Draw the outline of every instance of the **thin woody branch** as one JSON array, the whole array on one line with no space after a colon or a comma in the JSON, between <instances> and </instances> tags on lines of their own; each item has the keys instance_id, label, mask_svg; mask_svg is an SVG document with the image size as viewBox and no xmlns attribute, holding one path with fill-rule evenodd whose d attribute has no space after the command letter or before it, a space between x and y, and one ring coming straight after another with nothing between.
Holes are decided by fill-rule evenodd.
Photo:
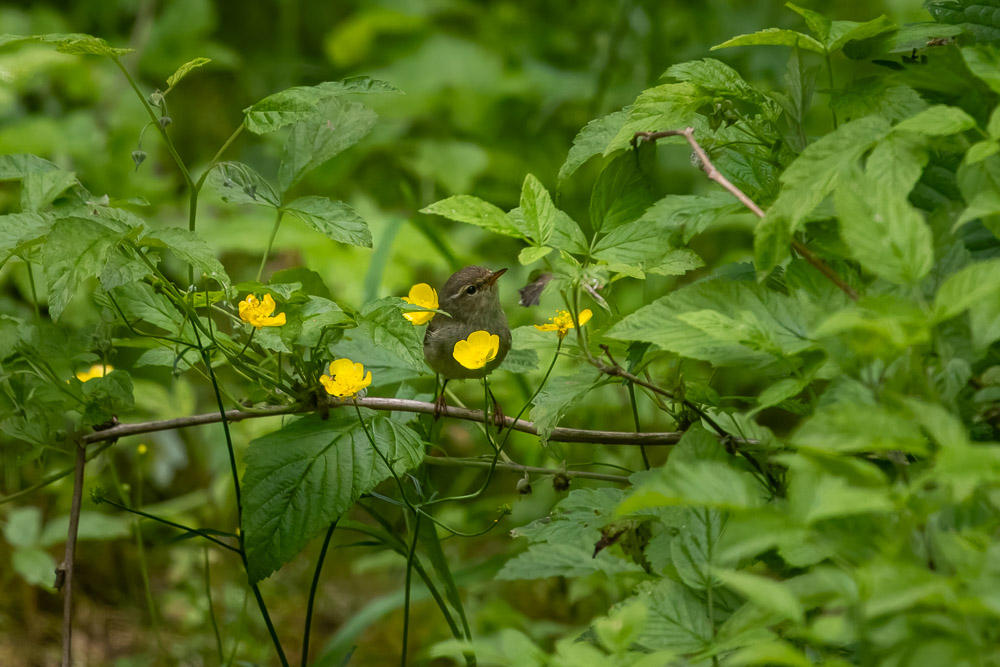
<instances>
[{"instance_id":1,"label":"thin woody branch","mask_svg":"<svg viewBox=\"0 0 1000 667\"><path fill-rule=\"evenodd\" d=\"M654 141L660 138L675 136L682 136L687 140L698 159L702 169L709 179L719 184L743 204L747 208L760 218L765 217L765 212L751 199L721 173L713 164L704 150L694 138L694 127L688 127L683 130L667 130L652 132L636 132L631 142L634 148L639 141ZM840 277L832 268L796 239L791 239L791 245L805 260L818 270L850 298L855 301L859 298L857 292Z\"/></svg>"},{"instance_id":2,"label":"thin woody branch","mask_svg":"<svg viewBox=\"0 0 1000 667\"><path fill-rule=\"evenodd\" d=\"M586 471L560 470L522 465L518 464L499 462L493 465L496 469L516 472L551 475L562 475L569 478L577 477L583 479L590 479L625 484L630 484L628 476L599 473ZM455 458L424 456L424 462L429 465L444 467L473 467L490 468L492 462L487 460L464 458Z\"/></svg>"},{"instance_id":3,"label":"thin woody branch","mask_svg":"<svg viewBox=\"0 0 1000 667\"><path fill-rule=\"evenodd\" d=\"M680 440L682 432L659 432L641 433L556 427L548 437L549 441L617 445L674 445ZM223 416L218 412L147 422L119 424L110 428L83 436L82 441L86 444L127 436L221 422ZM435 414L435 407L433 403L393 398L367 397L357 399L357 406L380 411L400 411L424 414ZM271 406L252 410L230 410L225 413L226 420L232 422L271 416L312 412L316 409L308 406ZM486 419L482 411L458 407L446 406L441 414L452 418L483 423ZM531 421L506 417L503 426L522 432L537 435L537 429ZM331 400L330 406L334 408L354 405L352 401Z\"/></svg>"},{"instance_id":4,"label":"thin woody branch","mask_svg":"<svg viewBox=\"0 0 1000 667\"><path fill-rule=\"evenodd\" d=\"M56 588L63 588L64 602L62 632L62 656L61 663L62 667L70 667L72 663L72 623L73 601L73 583L75 550L79 525L86 458L85 446L81 443L75 443L76 453L74 483L64 560L56 569Z\"/></svg>"}]
</instances>

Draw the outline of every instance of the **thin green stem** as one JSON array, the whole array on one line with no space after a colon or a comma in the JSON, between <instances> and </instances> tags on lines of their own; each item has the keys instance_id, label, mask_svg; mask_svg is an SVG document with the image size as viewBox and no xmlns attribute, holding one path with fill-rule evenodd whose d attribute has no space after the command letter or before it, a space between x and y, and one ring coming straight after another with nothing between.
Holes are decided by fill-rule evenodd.
<instances>
[{"instance_id":1,"label":"thin green stem","mask_svg":"<svg viewBox=\"0 0 1000 667\"><path fill-rule=\"evenodd\" d=\"M631 407L636 434L637 433L641 432L640 422L635 394L634 384L628 381L627 385ZM650 470L650 464L646 450L644 445L640 445L640 451L644 466L646 470Z\"/></svg>"},{"instance_id":2,"label":"thin green stem","mask_svg":"<svg viewBox=\"0 0 1000 667\"><path fill-rule=\"evenodd\" d=\"M37 294L35 281L33 275L33 271L31 262L25 261L32 298L32 303L35 322L41 336L41 323L40 309Z\"/></svg>"},{"instance_id":3,"label":"thin green stem","mask_svg":"<svg viewBox=\"0 0 1000 667\"><path fill-rule=\"evenodd\" d=\"M412 572L419 532L421 516L418 514L414 516L413 535L409 549L405 574L404 603L404 612L402 642L401 659L401 663L402 667L406 666L409 627Z\"/></svg>"},{"instance_id":4,"label":"thin green stem","mask_svg":"<svg viewBox=\"0 0 1000 667\"><path fill-rule=\"evenodd\" d=\"M301 663L302 667L306 667L308 663L309 643L311 624L314 606L315 596L317 590L321 572L330 542L338 522L336 519L331 524L326 534L316 566L309 593L303 638L301 657Z\"/></svg>"},{"instance_id":5,"label":"thin green stem","mask_svg":"<svg viewBox=\"0 0 1000 667\"><path fill-rule=\"evenodd\" d=\"M220 148L210 162L204 173L199 178L195 186L195 190L200 192L207 178L211 171L218 163L221 157L230 146L237 138L241 134L245 127L245 123L241 123L234 132L225 142Z\"/></svg>"},{"instance_id":6,"label":"thin green stem","mask_svg":"<svg viewBox=\"0 0 1000 667\"><path fill-rule=\"evenodd\" d=\"M12 502L35 492L71 474L75 471L75 466L54 473L44 478L40 481L25 489L0 498L0 505ZM115 444L116 440L112 440L102 444L87 455L86 460L91 460L110 447Z\"/></svg>"},{"instance_id":7,"label":"thin green stem","mask_svg":"<svg viewBox=\"0 0 1000 667\"><path fill-rule=\"evenodd\" d=\"M244 591L243 601L239 618L239 628L234 639L233 645L228 659L225 663L226 667L230 667L234 661L236 653L242 638L246 623L247 615L247 605L249 598Z\"/></svg>"},{"instance_id":8,"label":"thin green stem","mask_svg":"<svg viewBox=\"0 0 1000 667\"><path fill-rule=\"evenodd\" d=\"M223 548L236 553L240 553L239 549L230 545L199 529L180 524L146 512L116 502L106 498L105 497L102 501L123 511L158 522L189 533L197 535Z\"/></svg>"},{"instance_id":9,"label":"thin green stem","mask_svg":"<svg viewBox=\"0 0 1000 667\"><path fill-rule=\"evenodd\" d=\"M830 54L826 53L826 61L828 77L828 81L830 90L829 95L829 100L831 101L831 105L830 109L832 117L832 121L834 130L838 129L838 121L836 112L833 107L832 102L834 95L834 90L835 86L832 69L832 60Z\"/></svg>"},{"instance_id":10,"label":"thin green stem","mask_svg":"<svg viewBox=\"0 0 1000 667\"><path fill-rule=\"evenodd\" d=\"M283 217L284 211L279 208L276 212L275 222L274 223L264 252L261 261L255 281L260 282L267 261Z\"/></svg>"},{"instance_id":11,"label":"thin green stem","mask_svg":"<svg viewBox=\"0 0 1000 667\"><path fill-rule=\"evenodd\" d=\"M220 665L224 662L225 658L223 650L222 640L217 621L215 616L211 588L209 555L207 546L203 549L204 571L204 583L208 606L209 619L211 624L216 642L217 653Z\"/></svg>"}]
</instances>

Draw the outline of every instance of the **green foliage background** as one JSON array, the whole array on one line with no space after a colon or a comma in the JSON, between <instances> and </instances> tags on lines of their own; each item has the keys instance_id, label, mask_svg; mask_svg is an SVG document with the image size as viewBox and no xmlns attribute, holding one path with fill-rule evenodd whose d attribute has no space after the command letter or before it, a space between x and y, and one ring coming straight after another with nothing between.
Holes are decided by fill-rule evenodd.
<instances>
[{"instance_id":1,"label":"green foliage background","mask_svg":"<svg viewBox=\"0 0 1000 667\"><path fill-rule=\"evenodd\" d=\"M229 425L242 485L247 562L195 536L90 500L90 495L189 526L209 527L236 545L237 511L224 428L217 424L122 438L88 463L77 559L76 653L93 664L276 663L275 651L247 584L258 581L289 660L297 662L309 587L328 524L339 517L318 589L310 655L318 665L398 662L406 599L409 659L415 664L470 664L469 634L478 664L573 665L997 665L998 402L1000 398L1000 121L999 26L970 3L840 3L803 9L768 3L279 2L138 1L0 5L0 27L13 35L88 33L105 39L0 40L0 409L3 476L0 663L45 665L57 660L61 599L51 586L67 528L72 477L40 486L72 463L72 439L110 420L139 423L219 410L191 319L212 316L219 340L209 354L227 407L316 404L317 376L335 355L363 362L375 375L369 395L430 400L434 386L398 298L418 281L437 285L463 264L511 267L500 292L515 334L515 351L490 384L509 414L536 395L528 412L542 438L515 432L506 449L515 462L556 471L584 469L623 476L618 484L551 474L515 475L498 469L483 493L413 514L400 501L400 489L444 497L476 491L486 478L482 468L421 465L425 453L462 458L491 454L486 436L472 423L340 408L310 416L249 419ZM639 448L545 442L556 424L601 430L683 432L677 446ZM688 127L723 174L767 212L761 221L697 169L681 137L629 146L635 132ZM206 174L193 234L188 184L139 99L112 60L111 46L136 49L119 55L144 96L171 88L157 114L193 181ZM248 332L226 321L240 297L271 292L290 324L255 334L243 359ZM534 329L560 308L595 310L595 318L564 341ZM628 369L673 394L668 399L595 369L602 343ZM555 274L538 307L519 307L517 292L542 267ZM808 262L800 247L820 257L846 284L842 291ZM81 384L73 374L102 361L117 370ZM466 381L457 396L473 408L483 403L482 387ZM406 594L410 545L423 572ZM188 343L163 346L137 330ZM247 127L206 170L243 121Z\"/></svg>"}]
</instances>

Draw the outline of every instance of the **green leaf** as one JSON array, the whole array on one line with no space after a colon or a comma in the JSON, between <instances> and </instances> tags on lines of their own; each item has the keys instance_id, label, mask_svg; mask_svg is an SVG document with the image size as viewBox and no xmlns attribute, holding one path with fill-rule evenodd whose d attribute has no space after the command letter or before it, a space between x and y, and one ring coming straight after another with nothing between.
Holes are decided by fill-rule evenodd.
<instances>
[{"instance_id":1,"label":"green leaf","mask_svg":"<svg viewBox=\"0 0 1000 667\"><path fill-rule=\"evenodd\" d=\"M842 462L820 459L818 463L807 465L793 461L788 474L788 489L789 517L798 525L811 525L824 520L874 513L891 513L895 508L890 498L888 485L861 484L835 473L839 472L835 465Z\"/></svg>"},{"instance_id":2,"label":"green leaf","mask_svg":"<svg viewBox=\"0 0 1000 667\"><path fill-rule=\"evenodd\" d=\"M730 570L717 570L715 573L725 585L739 593L761 608L776 613L786 619L801 623L804 619L804 609L799 601L787 586L778 581L747 572L741 572Z\"/></svg>"},{"instance_id":3,"label":"green leaf","mask_svg":"<svg viewBox=\"0 0 1000 667\"><path fill-rule=\"evenodd\" d=\"M524 238L524 234L501 209L481 199L468 195L456 195L430 205L420 210L421 213L439 215L455 221L475 225L496 233L517 238Z\"/></svg>"},{"instance_id":4,"label":"green leaf","mask_svg":"<svg viewBox=\"0 0 1000 667\"><path fill-rule=\"evenodd\" d=\"M592 192L589 209L591 225L595 232L608 231L637 219L656 199L650 183L655 151L653 145L642 145L635 151L623 153L610 162L599 175Z\"/></svg>"},{"instance_id":5,"label":"green leaf","mask_svg":"<svg viewBox=\"0 0 1000 667\"><path fill-rule=\"evenodd\" d=\"M100 275L101 286L106 290L111 290L117 287L141 280L152 272L150 268L131 251L123 252L111 252L111 254Z\"/></svg>"},{"instance_id":6,"label":"green leaf","mask_svg":"<svg viewBox=\"0 0 1000 667\"><path fill-rule=\"evenodd\" d=\"M386 82L363 77L356 77L337 82L326 82L310 87L293 87L267 97L244 110L246 127L254 134L263 134L272 132L285 126L305 120L316 111L317 106L329 98L355 93L399 93L400 91Z\"/></svg>"},{"instance_id":7,"label":"green leaf","mask_svg":"<svg viewBox=\"0 0 1000 667\"><path fill-rule=\"evenodd\" d=\"M790 2L786 2L784 6L802 16L811 32L822 42L826 42L831 30L832 22L821 14L805 8L796 5Z\"/></svg>"},{"instance_id":8,"label":"green leaf","mask_svg":"<svg viewBox=\"0 0 1000 667\"><path fill-rule=\"evenodd\" d=\"M635 223L656 226L663 234L668 236L675 231L681 232L683 242L687 242L696 235L709 229L714 225L723 223L745 210L742 204L736 201L727 191L716 190L704 195L669 195L657 201L647 209Z\"/></svg>"},{"instance_id":9,"label":"green leaf","mask_svg":"<svg viewBox=\"0 0 1000 667\"><path fill-rule=\"evenodd\" d=\"M912 132L932 136L946 136L976 127L975 119L958 107L943 105L934 105L922 111L916 115L900 122L893 128L895 132Z\"/></svg>"},{"instance_id":10,"label":"green leaf","mask_svg":"<svg viewBox=\"0 0 1000 667\"><path fill-rule=\"evenodd\" d=\"M840 89L830 102L830 110L846 118L860 118L866 116L877 116L891 123L910 117L927 107L927 104L914 88L896 82L892 79L878 76L869 76L852 81Z\"/></svg>"},{"instance_id":11,"label":"green leaf","mask_svg":"<svg viewBox=\"0 0 1000 667\"><path fill-rule=\"evenodd\" d=\"M618 132L605 148L604 153L606 155L628 146L636 132L679 129L692 125L699 129L707 126L703 118L696 113L699 108L712 102L714 96L687 81L660 85L642 92L631 107L627 108L628 115ZM686 141L681 137L677 137L672 140L680 144ZM662 138L661 142L670 141Z\"/></svg>"},{"instance_id":12,"label":"green leaf","mask_svg":"<svg viewBox=\"0 0 1000 667\"><path fill-rule=\"evenodd\" d=\"M37 242L42 241L53 223L52 217L48 215L35 213L19 213L0 216L0 262L4 262L12 254L17 254L24 251L23 245L32 245Z\"/></svg>"},{"instance_id":13,"label":"green leaf","mask_svg":"<svg viewBox=\"0 0 1000 667\"><path fill-rule=\"evenodd\" d=\"M53 320L57 320L81 284L90 278L96 278L101 274L111 254L121 239L123 234L117 233L98 223L84 218L72 217L59 220L53 224L42 250L42 262L48 289L49 312Z\"/></svg>"},{"instance_id":14,"label":"green leaf","mask_svg":"<svg viewBox=\"0 0 1000 667\"><path fill-rule=\"evenodd\" d=\"M702 591L716 585L716 578L712 575L715 568L725 564L719 560L719 543L726 524L725 516L721 511L705 508L685 508L679 521L671 527L676 531L670 542L671 563L683 583L695 590Z\"/></svg>"},{"instance_id":15,"label":"green leaf","mask_svg":"<svg viewBox=\"0 0 1000 667\"><path fill-rule=\"evenodd\" d=\"M557 211L548 192L540 182L532 175L528 174L523 183L520 200L520 207L526 231L530 239L537 245L546 245L549 241L555 228Z\"/></svg>"},{"instance_id":16,"label":"green leaf","mask_svg":"<svg viewBox=\"0 0 1000 667\"><path fill-rule=\"evenodd\" d=\"M1000 39L1000 18L994 10L992 3L984 3L979 0L942 0L935 2L925 2L925 7L935 20L941 23L959 25L974 36L978 42L997 43Z\"/></svg>"},{"instance_id":17,"label":"green leaf","mask_svg":"<svg viewBox=\"0 0 1000 667\"><path fill-rule=\"evenodd\" d=\"M593 388L599 374L592 368L583 368L573 375L551 378L542 390L532 400L531 417L537 430L540 441L544 444L571 405L577 402Z\"/></svg>"},{"instance_id":18,"label":"green leaf","mask_svg":"<svg viewBox=\"0 0 1000 667\"><path fill-rule=\"evenodd\" d=\"M85 34L77 33L56 33L50 34L27 36L8 34L0 35L0 46L22 42L51 44L55 44L57 51L69 54L82 55L97 55L115 57L131 53L134 49L111 47L105 40Z\"/></svg>"},{"instance_id":19,"label":"green leaf","mask_svg":"<svg viewBox=\"0 0 1000 667\"><path fill-rule=\"evenodd\" d=\"M686 357L707 361L717 366L747 366L760 368L779 362L787 364L787 356L796 354L812 347L807 324L817 314L810 314L792 299L755 284L741 281L731 282L718 280L701 282L681 288L625 317L606 333L609 338L646 341Z\"/></svg>"},{"instance_id":20,"label":"green leaf","mask_svg":"<svg viewBox=\"0 0 1000 667\"><path fill-rule=\"evenodd\" d=\"M747 646L727 655L726 663L728 667L746 667L755 666L778 667L812 667L815 663L802 652L784 641L776 640Z\"/></svg>"},{"instance_id":21,"label":"green leaf","mask_svg":"<svg viewBox=\"0 0 1000 667\"><path fill-rule=\"evenodd\" d=\"M574 137L573 144L559 172L558 177L560 184L574 174L576 170L594 156L602 154L610 142L620 131L626 120L628 113L628 108L591 121Z\"/></svg>"},{"instance_id":22,"label":"green leaf","mask_svg":"<svg viewBox=\"0 0 1000 667\"><path fill-rule=\"evenodd\" d=\"M280 199L271 186L259 173L249 166L239 162L221 162L215 166L209 176L208 181L226 203L267 205L277 208L280 204Z\"/></svg>"},{"instance_id":23,"label":"green leaf","mask_svg":"<svg viewBox=\"0 0 1000 667\"><path fill-rule=\"evenodd\" d=\"M29 584L51 589L54 579L54 572L57 566L56 562L47 551L36 548L16 549L12 555L11 562L13 569Z\"/></svg>"},{"instance_id":24,"label":"green leaf","mask_svg":"<svg viewBox=\"0 0 1000 667\"><path fill-rule=\"evenodd\" d=\"M985 83L994 93L1000 93L1000 54L994 44L980 44L961 48L961 54L964 61L971 73Z\"/></svg>"},{"instance_id":25,"label":"green leaf","mask_svg":"<svg viewBox=\"0 0 1000 667\"><path fill-rule=\"evenodd\" d=\"M211 62L211 58L199 57L182 64L167 80L168 88L163 94L165 95L171 91L177 84L193 70L197 68L205 65Z\"/></svg>"},{"instance_id":26,"label":"green leaf","mask_svg":"<svg viewBox=\"0 0 1000 667\"><path fill-rule=\"evenodd\" d=\"M540 247L534 246L530 246L522 249L518 256L518 262L522 265L529 265L545 257L551 253L553 248L545 246Z\"/></svg>"},{"instance_id":27,"label":"green leaf","mask_svg":"<svg viewBox=\"0 0 1000 667\"><path fill-rule=\"evenodd\" d=\"M920 430L909 418L884 406L875 404L858 405L844 402L825 406L816 411L790 438L791 442L798 447L826 452L852 453L859 452L881 452L894 450L921 455L927 452L927 442Z\"/></svg>"},{"instance_id":28,"label":"green leaf","mask_svg":"<svg viewBox=\"0 0 1000 667\"><path fill-rule=\"evenodd\" d=\"M755 33L736 36L718 45L711 47L712 51L719 49L740 46L768 45L796 47L822 54L827 53L824 45L812 37L793 30L774 28L769 28Z\"/></svg>"},{"instance_id":29,"label":"green leaf","mask_svg":"<svg viewBox=\"0 0 1000 667\"><path fill-rule=\"evenodd\" d=\"M40 508L30 507L14 507L7 513L6 520L3 526L3 533L6 540L11 546L24 549L38 546L42 528L42 513Z\"/></svg>"},{"instance_id":30,"label":"green leaf","mask_svg":"<svg viewBox=\"0 0 1000 667\"><path fill-rule=\"evenodd\" d=\"M960 27L931 22L910 24L864 39L856 39L844 45L844 54L851 59L866 60L893 54L911 54L914 49L924 49L933 41L957 36L963 32Z\"/></svg>"},{"instance_id":31,"label":"green leaf","mask_svg":"<svg viewBox=\"0 0 1000 667\"><path fill-rule=\"evenodd\" d=\"M910 284L918 282L930 271L934 262L932 233L920 213L907 201L906 192L893 190L885 181L873 181L858 174L840 184L835 195L841 235L851 254L867 270L896 284Z\"/></svg>"},{"instance_id":32,"label":"green leaf","mask_svg":"<svg viewBox=\"0 0 1000 667\"><path fill-rule=\"evenodd\" d=\"M363 104L331 98L318 105L316 111L306 119L294 125L284 145L281 161L278 170L278 188L284 193L307 173L331 159L369 134L377 120L377 114Z\"/></svg>"},{"instance_id":33,"label":"green leaf","mask_svg":"<svg viewBox=\"0 0 1000 667\"><path fill-rule=\"evenodd\" d=\"M897 26L885 16L880 16L875 19L862 23L850 21L833 21L824 43L827 53L834 53L844 47L848 41L869 39L895 30Z\"/></svg>"},{"instance_id":34,"label":"green leaf","mask_svg":"<svg viewBox=\"0 0 1000 667\"><path fill-rule=\"evenodd\" d=\"M765 500L765 492L758 482L747 472L735 469L728 462L712 461L681 462L667 468L660 468L656 474L636 486L634 492L618 507L621 514L641 513L651 508L678 506L689 506L705 508L748 510L762 506Z\"/></svg>"},{"instance_id":35,"label":"green leaf","mask_svg":"<svg viewBox=\"0 0 1000 667\"><path fill-rule=\"evenodd\" d=\"M614 555L607 548L594 555L594 544L583 541L575 541L571 543L544 543L532 545L524 552L507 562L496 576L496 580L505 581L539 579L551 577L582 577L600 572L609 576L642 573L642 568L636 564Z\"/></svg>"},{"instance_id":36,"label":"green leaf","mask_svg":"<svg viewBox=\"0 0 1000 667\"><path fill-rule=\"evenodd\" d=\"M199 237L196 233L180 227L164 227L159 229L149 230L140 241L140 246L167 249L182 261L200 270L210 280L218 282L225 288L229 286L230 280L224 268L206 242Z\"/></svg>"},{"instance_id":37,"label":"green leaf","mask_svg":"<svg viewBox=\"0 0 1000 667\"><path fill-rule=\"evenodd\" d=\"M316 230L333 240L355 246L372 247L372 237L367 224L355 210L344 202L333 201L325 197L307 196L299 198L284 206L284 210L294 215Z\"/></svg>"},{"instance_id":38,"label":"green leaf","mask_svg":"<svg viewBox=\"0 0 1000 667\"><path fill-rule=\"evenodd\" d=\"M703 89L711 91L721 96L749 102L767 111L776 110L773 101L745 81L735 69L716 59L707 58L675 64L666 70L664 76L691 83Z\"/></svg>"},{"instance_id":39,"label":"green leaf","mask_svg":"<svg viewBox=\"0 0 1000 667\"><path fill-rule=\"evenodd\" d=\"M22 213L39 212L48 206L67 189L74 186L77 182L75 174L64 170L54 163L31 154L13 154L9 155L0 155L0 180L21 180L20 203Z\"/></svg>"},{"instance_id":40,"label":"green leaf","mask_svg":"<svg viewBox=\"0 0 1000 667\"><path fill-rule=\"evenodd\" d=\"M82 389L85 403L83 411L83 423L90 426L106 423L114 417L125 414L134 408L133 387L130 375L126 372L121 370L114 370L105 376L94 378L82 384Z\"/></svg>"},{"instance_id":41,"label":"green leaf","mask_svg":"<svg viewBox=\"0 0 1000 667\"><path fill-rule=\"evenodd\" d=\"M114 540L128 537L131 531L131 520L126 516L117 516L89 510L81 510L79 517L77 540L93 541ZM42 532L39 542L42 546L51 546L65 543L70 519L69 515L64 515L48 521Z\"/></svg>"},{"instance_id":42,"label":"green leaf","mask_svg":"<svg viewBox=\"0 0 1000 667\"><path fill-rule=\"evenodd\" d=\"M875 146L866 163L865 171L868 179L877 182L887 191L903 196L907 196L919 180L928 161L929 155L926 149L926 139L921 136L893 132Z\"/></svg>"},{"instance_id":43,"label":"green leaf","mask_svg":"<svg viewBox=\"0 0 1000 667\"><path fill-rule=\"evenodd\" d=\"M708 615L705 604L691 591L683 585L665 577L650 585L641 586L637 597L648 604L649 612L645 626L637 643L651 649L671 649L681 653L689 653L705 649L712 641L714 629Z\"/></svg>"},{"instance_id":44,"label":"green leaf","mask_svg":"<svg viewBox=\"0 0 1000 667\"><path fill-rule=\"evenodd\" d=\"M934 300L934 318L939 322L952 318L978 303L997 300L1000 296L1000 258L973 263L948 277L940 286Z\"/></svg>"},{"instance_id":45,"label":"green leaf","mask_svg":"<svg viewBox=\"0 0 1000 667\"><path fill-rule=\"evenodd\" d=\"M169 332L174 333L178 331L184 322L184 317L164 295L155 292L151 286L143 282L135 282L122 285L113 289L112 293L118 305L133 325L139 320L145 321Z\"/></svg>"},{"instance_id":46,"label":"green leaf","mask_svg":"<svg viewBox=\"0 0 1000 667\"><path fill-rule=\"evenodd\" d=\"M242 529L245 534L249 577L253 582L265 578L301 551L307 544L350 508L359 497L390 476L390 472L372 446L354 414L348 412L337 419L324 420L315 414L290 423L280 430L252 441L247 454L243 485L244 512ZM366 418L366 424L377 445L399 475L420 463L422 457L422 444L418 435L406 426L381 416Z\"/></svg>"}]
</instances>

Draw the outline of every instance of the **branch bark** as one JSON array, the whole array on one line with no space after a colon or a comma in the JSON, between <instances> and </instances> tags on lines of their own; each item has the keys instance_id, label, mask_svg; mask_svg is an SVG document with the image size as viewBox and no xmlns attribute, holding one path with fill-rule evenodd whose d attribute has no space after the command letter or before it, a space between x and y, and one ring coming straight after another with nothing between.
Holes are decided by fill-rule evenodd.
<instances>
[{"instance_id":1,"label":"branch bark","mask_svg":"<svg viewBox=\"0 0 1000 667\"><path fill-rule=\"evenodd\" d=\"M498 462L494 465L496 469L517 472L554 475L559 474L571 478L575 477L626 484L630 483L628 476L598 473L586 471L560 470L520 465L520 464ZM444 467L478 467L487 468L491 467L491 461L466 458L453 458L425 456L423 461L429 465Z\"/></svg>"},{"instance_id":2,"label":"branch bark","mask_svg":"<svg viewBox=\"0 0 1000 667\"><path fill-rule=\"evenodd\" d=\"M750 198L718 171L698 142L693 137L694 127L688 127L683 130L667 130L652 132L636 132L632 140L633 147L640 141L654 141L660 138L675 136L683 136L687 141L698 158L701 168L709 179L719 184L751 211L760 218L765 217L765 212ZM805 260L818 270L829 280L854 301L858 300L858 295L855 290L842 279L833 269L798 240L792 238L791 245Z\"/></svg>"},{"instance_id":3,"label":"branch bark","mask_svg":"<svg viewBox=\"0 0 1000 667\"><path fill-rule=\"evenodd\" d=\"M76 455L73 492L64 560L56 569L56 588L63 588L64 596L64 602L62 632L62 667L70 667L72 660L72 623L73 601L73 583L75 551L79 525L86 458L85 446L81 443L76 443Z\"/></svg>"},{"instance_id":4,"label":"branch bark","mask_svg":"<svg viewBox=\"0 0 1000 667\"><path fill-rule=\"evenodd\" d=\"M683 432L655 432L645 433L593 430L556 427L548 439L552 441L615 445L645 445L660 446L677 444ZM133 435L221 422L222 418L220 412L215 412L172 419L119 425L83 436L83 443L90 443ZM358 406L374 410L411 412L422 414L434 414L435 408L433 403L404 399L373 397L357 399ZM225 413L225 418L231 422L270 416L305 413L315 411L315 407L299 406L270 406L249 411L230 410ZM478 422L485 422L483 411L450 406L446 406L441 414L456 419ZM517 431L537 435L537 429L531 421L506 417L504 425ZM336 408L353 405L352 401L341 401L331 400L331 407Z\"/></svg>"}]
</instances>

